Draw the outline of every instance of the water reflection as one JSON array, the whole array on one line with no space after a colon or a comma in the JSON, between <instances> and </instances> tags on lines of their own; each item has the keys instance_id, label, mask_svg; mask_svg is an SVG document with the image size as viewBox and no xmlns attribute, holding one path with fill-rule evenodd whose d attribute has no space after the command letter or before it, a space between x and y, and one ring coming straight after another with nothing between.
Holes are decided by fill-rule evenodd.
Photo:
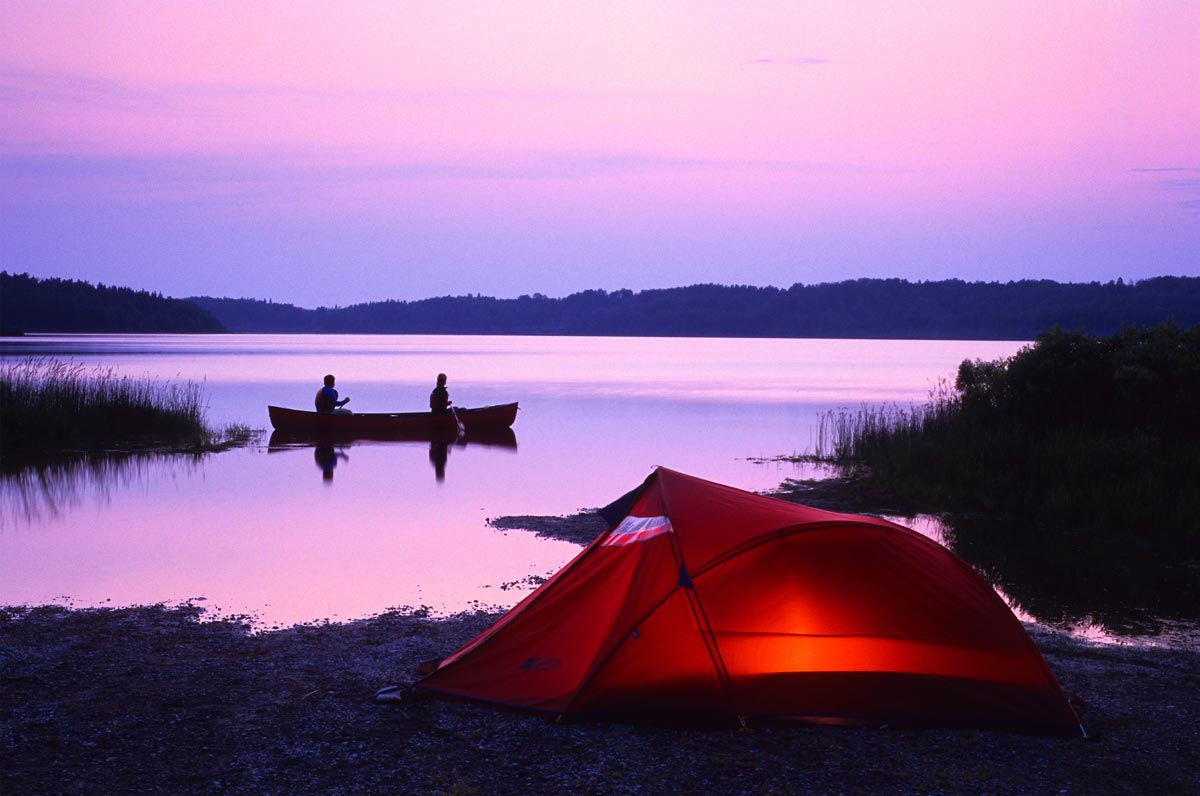
<instances>
[{"instance_id":1,"label":"water reflection","mask_svg":"<svg viewBox=\"0 0 1200 796\"><path fill-rule=\"evenodd\" d=\"M517 596L488 586L553 572L578 552L569 543L495 531L486 518L522 514L568 515L628 489L658 464L747 490L773 490L786 478L805 479L834 475L772 460L806 451L821 412L862 403L924 401L937 378L951 376L963 358L993 360L1012 355L1022 342L668 339L347 335L36 335L0 341L0 359L48 353L158 378L205 381L211 422L265 427L267 404L311 402L310 375L334 371L353 388L354 403L363 410L392 408L405 395L420 409L428 392L427 375L440 370L456 374L456 400L471 406L521 399L521 457L510 429L504 439L272 439L272 450L254 447L195 460L184 457L110 456L0 473L0 523L6 528L37 527L37 533L0 533L0 603L39 602L67 593L81 605L153 603L203 594L232 611L254 610L271 623L369 615L397 604L430 605L446 613ZM1152 556L1134 543L1104 549L1083 537L1052 551L1039 542L1039 529L1009 522L956 516L926 529L982 571L1019 612L1099 638L1177 615L1194 629L1200 597L1200 570ZM1162 634L1186 632L1165 621Z\"/></svg>"},{"instance_id":2,"label":"water reflection","mask_svg":"<svg viewBox=\"0 0 1200 796\"><path fill-rule=\"evenodd\" d=\"M262 626L308 621L356 619L399 605L428 606L435 612L455 613L479 602L515 601L522 596L490 587L529 575L543 575L560 568L576 551L566 543L501 535L486 525L486 518L514 506L537 503L521 490L524 481L505 478L515 470L511 447L452 454L454 472L443 485L434 483L426 442L333 444L337 489L329 488L316 464L317 443L271 451L264 445L231 450L197 459L181 457L127 457L20 470L0 479L7 519L15 527L0 534L0 601L4 604L138 605L206 597L206 606L219 613L249 614ZM493 495L480 486L498 485Z\"/></svg>"},{"instance_id":3,"label":"water reflection","mask_svg":"<svg viewBox=\"0 0 1200 796\"><path fill-rule=\"evenodd\" d=\"M314 446L314 458L317 465L322 471L322 480L328 483L332 483L336 466L339 458L348 462L349 456L343 450L327 443Z\"/></svg>"},{"instance_id":4,"label":"water reflection","mask_svg":"<svg viewBox=\"0 0 1200 796\"><path fill-rule=\"evenodd\" d=\"M70 456L35 462L6 462L0 473L0 530L51 523L90 503L104 504L111 501L115 492L140 487L146 490L153 474L169 466L195 472L207 454L166 454L143 452L105 453Z\"/></svg>"},{"instance_id":5,"label":"water reflection","mask_svg":"<svg viewBox=\"0 0 1200 796\"><path fill-rule=\"evenodd\" d=\"M315 462L325 483L332 484L338 463L351 461L347 450L357 444L384 444L400 446L428 445L428 458L433 469L435 481L440 484L445 481L448 461L452 447L462 449L470 446L516 450L517 442L515 432L510 428L463 432L409 432L386 434L341 434L274 431L268 443L268 452L276 452L312 448Z\"/></svg>"},{"instance_id":6,"label":"water reflection","mask_svg":"<svg viewBox=\"0 0 1200 796\"><path fill-rule=\"evenodd\" d=\"M1200 604L1200 572L1175 558L1138 543L1136 539L1108 540L1081 533L1056 543L1059 534L1048 534L1034 521L978 515L919 515L912 517L888 517L947 546L982 574L1023 621L1033 620L1069 631L1074 636L1103 641L1159 635L1169 631L1179 635L1182 622L1192 628L1185 634L1195 636L1195 607Z\"/></svg>"},{"instance_id":7,"label":"water reflection","mask_svg":"<svg viewBox=\"0 0 1200 796\"><path fill-rule=\"evenodd\" d=\"M440 483L445 480L445 470L448 457L450 444L448 442L435 440L430 442L429 455L430 461L434 468L436 481Z\"/></svg>"}]
</instances>

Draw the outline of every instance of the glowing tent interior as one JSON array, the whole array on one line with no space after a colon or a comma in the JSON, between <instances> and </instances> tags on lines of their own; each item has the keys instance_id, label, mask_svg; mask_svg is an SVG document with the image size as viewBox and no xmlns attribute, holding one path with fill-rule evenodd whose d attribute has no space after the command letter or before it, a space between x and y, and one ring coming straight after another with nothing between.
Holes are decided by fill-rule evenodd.
<instances>
[{"instance_id":1,"label":"glowing tent interior","mask_svg":"<svg viewBox=\"0 0 1200 796\"><path fill-rule=\"evenodd\" d=\"M611 528L542 586L416 684L418 690L563 716L699 719L784 720L819 723L968 725L1080 734L1079 721L1031 638L994 590L959 557L918 533L878 518L828 512L747 492L659 467L641 486L604 510Z\"/></svg>"}]
</instances>

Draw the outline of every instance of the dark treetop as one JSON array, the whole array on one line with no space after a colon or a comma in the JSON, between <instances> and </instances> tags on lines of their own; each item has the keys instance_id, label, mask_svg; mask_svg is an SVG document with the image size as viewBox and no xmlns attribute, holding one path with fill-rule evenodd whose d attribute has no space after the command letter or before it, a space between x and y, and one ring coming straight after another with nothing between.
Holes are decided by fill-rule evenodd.
<instances>
[{"instance_id":1,"label":"dark treetop","mask_svg":"<svg viewBox=\"0 0 1200 796\"><path fill-rule=\"evenodd\" d=\"M1200 277L1159 277L1136 282L1066 284L1049 281L985 283L952 280L914 283L898 279L866 279L786 288L706 285L639 291L590 290L555 299L537 293L509 300L473 295L406 301L385 301L313 310L260 300L201 297L190 300L213 313L232 332L492 334L637 336L876 338L915 339L1029 339L1053 325L1098 334L1115 332L1125 325L1153 325L1172 320L1182 325L1200 324Z\"/></svg>"},{"instance_id":2,"label":"dark treetop","mask_svg":"<svg viewBox=\"0 0 1200 796\"><path fill-rule=\"evenodd\" d=\"M1135 282L1067 284L1044 280L1001 283L864 279L816 285L794 284L791 288L703 285L635 292L590 290L555 299L537 293L508 300L469 294L408 301L392 300L313 309L261 300L202 297L180 300L149 292L61 279L43 279L0 272L0 332L221 332L493 334L639 336L887 338L904 339L1028 339L1053 326L1096 334L1111 334L1128 325L1149 326L1171 321L1184 326L1200 323L1200 277L1158 277Z\"/></svg>"},{"instance_id":3,"label":"dark treetop","mask_svg":"<svg viewBox=\"0 0 1200 796\"><path fill-rule=\"evenodd\" d=\"M63 279L42 279L0 271L0 330L6 333L23 332L222 332L226 329L211 313L188 301L169 298L150 292Z\"/></svg>"}]
</instances>

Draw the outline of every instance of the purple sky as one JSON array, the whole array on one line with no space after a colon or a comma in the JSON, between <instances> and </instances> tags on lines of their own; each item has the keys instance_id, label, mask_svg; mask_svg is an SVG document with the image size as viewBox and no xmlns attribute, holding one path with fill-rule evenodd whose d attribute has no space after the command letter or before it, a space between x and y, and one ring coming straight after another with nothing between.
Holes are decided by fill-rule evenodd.
<instances>
[{"instance_id":1,"label":"purple sky","mask_svg":"<svg viewBox=\"0 0 1200 796\"><path fill-rule=\"evenodd\" d=\"M316 2L3 2L0 8L0 269L186 294L249 296L312 306L469 293L503 296L715 282L782 286L865 277L1095 280L1200 273L1200 10L1195 2L789 3L353 3L350 9Z\"/></svg>"}]
</instances>

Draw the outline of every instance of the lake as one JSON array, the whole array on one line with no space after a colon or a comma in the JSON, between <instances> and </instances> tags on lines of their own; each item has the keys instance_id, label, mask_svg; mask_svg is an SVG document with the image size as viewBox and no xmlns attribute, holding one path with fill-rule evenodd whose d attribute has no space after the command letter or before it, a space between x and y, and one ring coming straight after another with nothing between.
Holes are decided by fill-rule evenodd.
<instances>
[{"instance_id":1,"label":"lake","mask_svg":"<svg viewBox=\"0 0 1200 796\"><path fill-rule=\"evenodd\" d=\"M577 545L489 527L487 519L507 515L559 515L604 505L640 483L657 464L745 489L768 490L805 473L796 465L761 460L809 450L822 411L884 402L919 403L966 358L994 359L1014 354L1023 342L437 336L177 335L37 335L0 341L2 360L44 355L161 380L203 382L210 425L239 423L266 430L259 445L205 456L143 457L5 476L0 483L0 604L122 605L197 600L217 615L250 615L260 628L360 618L397 606L427 606L437 613L512 605L581 550ZM424 410L437 372L448 373L451 399L461 407L520 401L521 408L509 443L357 442L334 447L269 445L268 404L308 409L324 374L333 373L350 409L362 412ZM936 538L947 531L932 517L899 519ZM1084 620L1086 632L1103 638L1109 629Z\"/></svg>"}]
</instances>

